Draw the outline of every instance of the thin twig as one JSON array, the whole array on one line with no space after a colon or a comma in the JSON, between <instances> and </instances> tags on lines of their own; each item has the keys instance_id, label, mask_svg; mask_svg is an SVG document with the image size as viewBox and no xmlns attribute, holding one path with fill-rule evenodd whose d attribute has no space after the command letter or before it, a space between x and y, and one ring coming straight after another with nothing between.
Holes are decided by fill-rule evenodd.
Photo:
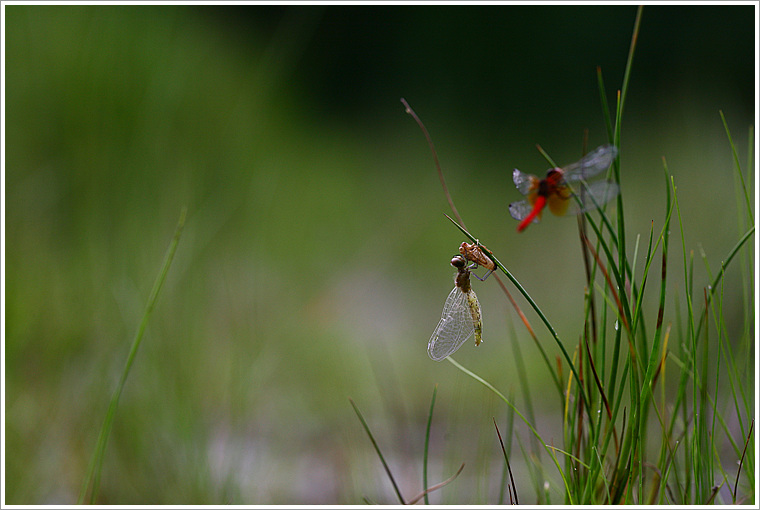
<instances>
[{"instance_id":1,"label":"thin twig","mask_svg":"<svg viewBox=\"0 0 760 510\"><path fill-rule=\"evenodd\" d=\"M713 503L714 499L718 492L720 488L720 486L714 486L712 489L711 494L707 501L704 505L710 505Z\"/></svg>"},{"instance_id":2,"label":"thin twig","mask_svg":"<svg viewBox=\"0 0 760 510\"><path fill-rule=\"evenodd\" d=\"M739 477L745 456L747 448L752 432L754 424L754 419L753 419L749 430L740 462L736 477L735 486L734 484L733 502L736 503L736 492L737 490Z\"/></svg>"},{"instance_id":3,"label":"thin twig","mask_svg":"<svg viewBox=\"0 0 760 510\"><path fill-rule=\"evenodd\" d=\"M417 115L404 98L401 98L401 101L404 106L407 113L412 116L419 126L428 142L430 148L434 159L434 161L444 193L452 210L460 225L464 227L464 223L455 206L448 190L442 170L431 138L424 125Z\"/></svg>"},{"instance_id":4,"label":"thin twig","mask_svg":"<svg viewBox=\"0 0 760 510\"><path fill-rule=\"evenodd\" d=\"M613 283L612 282L608 272L605 267L598 254L591 244L588 238L584 238L586 244L589 250L596 260L599 267L606 280L615 300L622 323L626 330L630 332L630 327L626 319L621 301L617 291Z\"/></svg>"},{"instance_id":5,"label":"thin twig","mask_svg":"<svg viewBox=\"0 0 760 510\"><path fill-rule=\"evenodd\" d=\"M446 480L427 489L420 494L411 499L408 504L412 505L419 501L425 495L438 489L443 487L457 478L462 471L465 465L463 462L458 470L453 476Z\"/></svg>"}]
</instances>

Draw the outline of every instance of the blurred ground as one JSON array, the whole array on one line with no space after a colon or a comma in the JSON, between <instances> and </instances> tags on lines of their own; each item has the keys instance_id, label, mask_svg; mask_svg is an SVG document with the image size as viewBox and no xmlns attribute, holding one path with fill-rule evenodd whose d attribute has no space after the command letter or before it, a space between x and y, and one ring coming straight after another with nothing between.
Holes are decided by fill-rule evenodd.
<instances>
[{"instance_id":1,"label":"blurred ground","mask_svg":"<svg viewBox=\"0 0 760 510\"><path fill-rule=\"evenodd\" d=\"M447 362L433 363L425 347L453 281L449 260L463 238L442 214L449 213L424 137L398 100L404 96L422 117L434 140L454 199L471 232L496 253L538 302L569 346L579 336L584 284L575 220L550 217L518 236L506 205L520 197L509 179L513 167L539 174L548 167L534 147L538 142L562 165L580 158L585 128L592 148L606 141L595 67L601 66L611 106L622 80L636 10L634 6L439 6L393 7L245 6L5 6L5 486L7 504L70 504L76 500L101 422L182 206L189 208L185 233L120 405L105 460L100 498L103 504L281 504L394 502L393 492L349 404L349 396L360 406L408 498L421 490L421 452L432 387L439 384L431 452L431 480L442 481L467 462L461 478L432 501L494 503L502 471L490 417L504 420L505 406ZM665 214L662 155L677 183L688 249L703 248L714 273L739 236L731 153L718 112L724 111L744 164L749 126L754 122L754 27L752 6L646 6L623 121L621 166L630 248L661 228ZM484 312L484 345L462 347L456 358L524 405L514 370L512 343L518 342L530 368L540 360L534 346L493 280L475 284ZM556 399L544 398L547 379L540 363L529 374L544 437L562 439ZM674 241L671 278L682 290L681 249ZM536 501L526 472L516 472L522 502ZM532 312L526 312L552 356L556 348ZM727 289L741 287L739 271L728 272ZM700 261L694 283L699 290L708 282ZM524 425L515 431L527 443Z\"/></svg>"}]
</instances>

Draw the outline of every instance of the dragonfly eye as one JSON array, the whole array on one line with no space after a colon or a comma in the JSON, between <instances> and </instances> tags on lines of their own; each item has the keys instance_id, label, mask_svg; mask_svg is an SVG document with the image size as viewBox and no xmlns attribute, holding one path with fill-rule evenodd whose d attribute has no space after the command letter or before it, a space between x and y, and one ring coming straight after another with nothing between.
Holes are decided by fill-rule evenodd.
<instances>
[{"instance_id":1,"label":"dragonfly eye","mask_svg":"<svg viewBox=\"0 0 760 510\"><path fill-rule=\"evenodd\" d=\"M460 269L464 267L466 263L465 258L460 255L455 255L451 260L451 265L458 269Z\"/></svg>"}]
</instances>

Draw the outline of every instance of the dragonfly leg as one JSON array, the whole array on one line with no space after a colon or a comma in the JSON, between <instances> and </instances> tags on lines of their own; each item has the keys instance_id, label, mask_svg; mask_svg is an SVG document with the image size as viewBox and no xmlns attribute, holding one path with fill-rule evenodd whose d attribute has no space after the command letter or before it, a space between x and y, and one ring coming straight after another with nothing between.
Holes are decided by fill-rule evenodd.
<instances>
[{"instance_id":1,"label":"dragonfly leg","mask_svg":"<svg viewBox=\"0 0 760 510\"><path fill-rule=\"evenodd\" d=\"M467 268L470 269L472 275L476 277L477 279L481 281L485 281L490 275L494 271L492 270L488 270L481 279L477 274L476 274L471 270L478 268L476 267L480 267L475 263L472 264L472 265Z\"/></svg>"}]
</instances>

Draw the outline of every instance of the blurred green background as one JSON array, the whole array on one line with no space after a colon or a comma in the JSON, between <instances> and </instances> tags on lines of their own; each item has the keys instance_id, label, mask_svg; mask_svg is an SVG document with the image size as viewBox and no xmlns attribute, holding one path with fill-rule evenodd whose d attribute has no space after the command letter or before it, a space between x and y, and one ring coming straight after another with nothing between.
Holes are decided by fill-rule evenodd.
<instances>
[{"instance_id":1,"label":"blurred green background","mask_svg":"<svg viewBox=\"0 0 760 510\"><path fill-rule=\"evenodd\" d=\"M430 497L433 502L494 503L503 462L490 419L504 420L506 406L447 362L434 363L425 347L453 282L449 259L464 239L442 214L449 212L424 136L398 100L406 97L432 134L455 202L470 229L520 279L571 349L581 332L584 278L575 220L549 216L520 235L506 205L520 198L510 179L512 167L540 175L548 166L534 147L539 142L560 165L580 158L585 128L591 148L607 142L595 71L601 65L611 106L622 81L636 10L635 6L4 6L5 12L5 487L7 504L74 503L102 421L183 205L189 207L185 232L120 403L105 459L99 501L108 504L278 504L395 502L393 491L347 399L362 408L407 498L420 492L424 430L433 386L439 384L431 449L431 484L449 477L463 461L467 466L456 483ZM688 249L702 250L715 269L739 237L732 156L718 112L724 110L744 163L749 126L754 122L754 5L737 6L646 6L623 120L621 164L629 249L662 226L665 214L662 155L676 180ZM455 357L523 405L513 361L514 342L526 358L542 436L561 442L561 418L556 399L541 398L549 379L529 336L493 280L474 283L484 312L484 345L466 344ZM739 321L740 273L733 268L727 275L727 300L738 304L730 321ZM515 453L517 489L526 503L534 499L519 453ZM680 243L672 242L671 278L683 299ZM525 309L550 357L558 351L532 311ZM709 281L698 261L694 285L699 290ZM556 471L545 459L547 476L555 482ZM516 437L527 439L525 426L516 426ZM665 320L675 320L672 300Z\"/></svg>"}]
</instances>

